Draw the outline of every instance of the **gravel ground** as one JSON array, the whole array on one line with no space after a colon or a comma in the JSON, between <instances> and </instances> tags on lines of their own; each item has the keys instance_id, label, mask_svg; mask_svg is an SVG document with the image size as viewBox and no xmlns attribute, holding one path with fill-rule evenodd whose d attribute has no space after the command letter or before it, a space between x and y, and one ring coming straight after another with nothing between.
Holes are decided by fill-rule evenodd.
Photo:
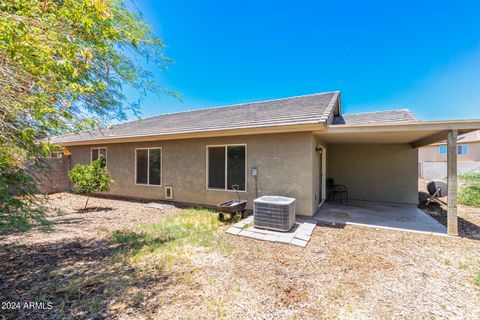
<instances>
[{"instance_id":1,"label":"gravel ground","mask_svg":"<svg viewBox=\"0 0 480 320\"><path fill-rule=\"evenodd\" d=\"M190 247L184 258L165 266L139 266L112 262L112 246L107 239L113 230L124 228L135 229L141 224L157 222L167 215L181 213L182 209L167 207L163 210L149 209L142 203L92 198L92 204L113 210L77 214L74 209L81 207L84 197L67 194L51 195L52 207L63 209L64 214L50 216L53 223L52 230L47 233L38 229L21 234L13 234L0 238L0 301L15 301L21 299L53 301L53 311L1 310L5 318L46 318L187 319L241 318L288 319L386 319L480 319L480 289L474 282L475 274L480 267L480 242L472 238L452 238L348 226L344 228L317 227L309 244L305 249L233 236L218 230L218 246L212 248Z\"/></svg>"},{"instance_id":2,"label":"gravel ground","mask_svg":"<svg viewBox=\"0 0 480 320\"><path fill-rule=\"evenodd\" d=\"M108 235L113 231L122 228L134 228L141 224L145 224L157 222L168 214L178 213L182 210L171 205L164 205L165 209L161 210L146 207L146 203L124 201L101 198L90 197L89 203L89 207L95 207L98 211L82 213L78 212L83 209L86 197L81 196L68 193L59 193L48 196L50 201L45 205L51 209L48 219L52 224L53 232L42 232L44 228L38 228L28 232L15 234L8 236L2 240L12 243L18 242L25 245L39 243L54 242L72 238L95 239L98 237L102 238Z\"/></svg>"},{"instance_id":3,"label":"gravel ground","mask_svg":"<svg viewBox=\"0 0 480 320\"><path fill-rule=\"evenodd\" d=\"M476 207L466 206L459 204L457 209L459 230L459 235L462 237L466 237L477 240L480 240L480 208ZM422 205L418 207L431 216L445 226L447 226L447 206L443 204L435 202L431 202L428 206ZM419 179L419 189L421 193L424 193L423 198L426 199L426 186L428 181ZM448 197L440 199L447 203Z\"/></svg>"}]
</instances>

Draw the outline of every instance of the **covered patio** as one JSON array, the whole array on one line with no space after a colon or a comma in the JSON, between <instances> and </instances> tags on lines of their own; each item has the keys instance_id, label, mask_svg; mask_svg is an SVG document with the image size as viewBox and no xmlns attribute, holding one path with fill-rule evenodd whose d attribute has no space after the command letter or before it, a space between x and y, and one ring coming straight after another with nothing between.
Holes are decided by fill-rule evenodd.
<instances>
[{"instance_id":1,"label":"covered patio","mask_svg":"<svg viewBox=\"0 0 480 320\"><path fill-rule=\"evenodd\" d=\"M318 144L326 148L322 155L323 163L322 167L327 173L321 175L323 180L327 176L340 184L345 184L349 189L349 194L353 194L352 200L361 200L342 204L331 202L322 203L313 218L321 223L334 224L350 224L441 234L458 236L457 201L457 136L480 128L480 120L470 121L432 121L428 122L416 121L401 123L381 123L337 124L327 126L326 130L315 132ZM447 139L448 185L448 215L446 228L416 207L418 203L418 182L417 178L418 158L417 148ZM324 193L323 199L329 199ZM391 204L375 204L378 203L393 203ZM394 205L398 203L406 205Z\"/></svg>"},{"instance_id":2,"label":"covered patio","mask_svg":"<svg viewBox=\"0 0 480 320\"><path fill-rule=\"evenodd\" d=\"M437 221L414 206L410 206L394 205L375 203L347 202L349 203L334 202L330 201L321 206L313 218L318 224L323 224L335 226L340 226L351 225L404 231L440 235L447 235L447 229Z\"/></svg>"}]
</instances>

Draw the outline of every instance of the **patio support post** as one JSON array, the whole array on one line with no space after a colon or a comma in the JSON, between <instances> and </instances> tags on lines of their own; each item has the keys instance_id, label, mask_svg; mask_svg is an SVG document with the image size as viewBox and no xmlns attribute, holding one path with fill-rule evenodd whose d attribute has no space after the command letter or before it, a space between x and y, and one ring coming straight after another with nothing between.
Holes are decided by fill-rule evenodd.
<instances>
[{"instance_id":1,"label":"patio support post","mask_svg":"<svg viewBox=\"0 0 480 320\"><path fill-rule=\"evenodd\" d=\"M448 132L447 147L447 159L448 181L448 193L447 224L448 234L452 236L458 236L458 229L457 206L457 144L458 130L452 130Z\"/></svg>"}]
</instances>

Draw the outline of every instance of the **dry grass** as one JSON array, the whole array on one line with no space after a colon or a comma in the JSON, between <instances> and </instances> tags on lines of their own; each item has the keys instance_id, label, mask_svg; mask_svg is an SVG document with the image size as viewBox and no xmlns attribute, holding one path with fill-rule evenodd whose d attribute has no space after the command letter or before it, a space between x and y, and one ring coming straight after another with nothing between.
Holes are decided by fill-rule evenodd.
<instances>
[{"instance_id":1,"label":"dry grass","mask_svg":"<svg viewBox=\"0 0 480 320\"><path fill-rule=\"evenodd\" d=\"M469 206L480 207L480 173L471 173L458 176L461 183L458 198L459 203Z\"/></svg>"},{"instance_id":2,"label":"dry grass","mask_svg":"<svg viewBox=\"0 0 480 320\"><path fill-rule=\"evenodd\" d=\"M480 267L479 267L476 274L475 281L475 282L479 288L478 288L480 291Z\"/></svg>"},{"instance_id":3,"label":"dry grass","mask_svg":"<svg viewBox=\"0 0 480 320\"><path fill-rule=\"evenodd\" d=\"M113 232L111 242L118 245L115 258L125 260L131 263L149 263L153 258L157 264L170 265L176 260L188 256L193 248L206 248L215 246L218 250L219 243L217 234L220 228L224 226L225 222L219 221L217 213L206 209L198 209L188 208L175 215L168 216L160 222L140 226L138 231L132 231L128 229L121 229Z\"/></svg>"},{"instance_id":4,"label":"dry grass","mask_svg":"<svg viewBox=\"0 0 480 320\"><path fill-rule=\"evenodd\" d=\"M55 308L50 311L10 311L5 316L14 318L103 318L126 319L134 318L179 319L249 318L314 319L454 318L475 319L480 318L480 291L475 283L480 262L480 242L472 239L440 237L383 230L349 227L343 229L318 227L306 249L248 239L224 234L225 225L215 220L211 213L171 208L163 212L145 208L143 204L94 198L97 206L112 207L111 211L86 213L82 217L69 210L59 218L55 216L52 231L46 234L39 230L4 237L0 241L0 274L7 280L0 284L0 301L8 301L26 298L53 302ZM63 194L53 197L55 207L70 208L82 203L82 197ZM206 216L205 220L195 221L199 214ZM72 224L63 224L70 219L74 219Z\"/></svg>"}]
</instances>

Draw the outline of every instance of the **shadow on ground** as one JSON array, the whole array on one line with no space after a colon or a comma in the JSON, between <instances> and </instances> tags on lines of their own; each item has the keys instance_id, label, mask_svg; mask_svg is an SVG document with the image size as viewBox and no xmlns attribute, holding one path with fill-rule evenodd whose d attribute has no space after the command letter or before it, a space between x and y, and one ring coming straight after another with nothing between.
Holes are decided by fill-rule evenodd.
<instances>
[{"instance_id":1,"label":"shadow on ground","mask_svg":"<svg viewBox=\"0 0 480 320\"><path fill-rule=\"evenodd\" d=\"M475 240L480 240L480 223L478 224L472 222L463 218L464 217L458 217L459 236ZM432 201L428 206L424 204L418 206L419 208L442 224L447 227L447 210L441 205Z\"/></svg>"},{"instance_id":2,"label":"shadow on ground","mask_svg":"<svg viewBox=\"0 0 480 320\"><path fill-rule=\"evenodd\" d=\"M2 315L9 319L23 319L104 318L109 318L115 310L121 311L123 315L133 312L148 312L148 293L156 292L148 288L168 285L168 277L163 272L163 268L154 269L150 266L148 270L133 267L123 262L119 262L114 259L114 248L105 240L96 240L76 239L72 241L26 246L0 246L0 301L23 302L43 302L46 307L50 301L52 308L45 310L26 309L20 310L2 310Z\"/></svg>"},{"instance_id":3,"label":"shadow on ground","mask_svg":"<svg viewBox=\"0 0 480 320\"><path fill-rule=\"evenodd\" d=\"M8 217L0 215L0 236L5 236L24 233L24 232L32 229L36 229L42 232L53 232L56 225L71 225L81 223L85 219L82 217L73 217L50 219L54 216L51 215L52 211L57 217L69 214L57 208L38 207L34 209L28 209L28 211L9 215ZM85 209L78 209L76 213L83 214L94 212L107 212L116 210L115 208L109 207L90 207ZM50 215L46 214L50 211Z\"/></svg>"},{"instance_id":4,"label":"shadow on ground","mask_svg":"<svg viewBox=\"0 0 480 320\"><path fill-rule=\"evenodd\" d=\"M77 213L86 213L95 212L108 211L112 211L116 209L109 207L88 207L86 208L77 209Z\"/></svg>"},{"instance_id":5,"label":"shadow on ground","mask_svg":"<svg viewBox=\"0 0 480 320\"><path fill-rule=\"evenodd\" d=\"M22 233L35 227L39 228L42 231L51 231L51 221L47 217L47 213L48 209L41 205L21 208L18 210L6 212L0 212L0 236L13 235L11 234Z\"/></svg>"}]
</instances>

